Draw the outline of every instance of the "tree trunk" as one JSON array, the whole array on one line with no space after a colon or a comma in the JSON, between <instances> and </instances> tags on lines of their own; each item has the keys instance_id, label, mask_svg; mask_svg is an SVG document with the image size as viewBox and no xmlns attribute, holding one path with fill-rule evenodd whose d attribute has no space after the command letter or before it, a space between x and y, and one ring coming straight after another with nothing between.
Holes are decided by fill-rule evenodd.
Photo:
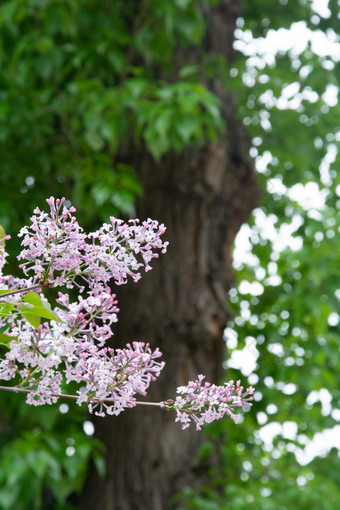
<instances>
[{"instance_id":1,"label":"tree trunk","mask_svg":"<svg viewBox=\"0 0 340 510\"><path fill-rule=\"evenodd\" d=\"M153 384L145 400L157 402L175 397L176 387L196 379L198 374L205 374L208 381L218 383L223 375L222 365L225 358L223 333L228 317L226 294L232 282L231 247L238 229L259 201L259 194L254 175L253 164L249 157L249 142L243 127L235 122L231 96L226 96L217 77L208 87L224 100L223 111L227 121L227 133L216 143L185 150L180 155L170 154L157 163L143 151L135 152L131 162L139 172L144 194L137 206L137 217L158 219L167 226L166 238L170 243L168 253L153 261L153 270L144 275L140 282L116 288L120 309L118 326L115 335L115 347L134 340L149 342L153 348L160 346L166 366L159 380ZM203 432L196 432L194 425L182 432L180 424L174 422L175 412L151 407L137 407L116 417L99 418L95 422L97 435L107 445L107 473L104 480L92 477L82 498L82 508L106 510L167 510L176 506L171 503L172 496L186 485L198 484L205 472L205 467L197 461L197 452L204 439ZM239 14L239 1L225 0L210 12L211 31L206 40L204 52L231 57L235 19Z\"/></svg>"}]
</instances>

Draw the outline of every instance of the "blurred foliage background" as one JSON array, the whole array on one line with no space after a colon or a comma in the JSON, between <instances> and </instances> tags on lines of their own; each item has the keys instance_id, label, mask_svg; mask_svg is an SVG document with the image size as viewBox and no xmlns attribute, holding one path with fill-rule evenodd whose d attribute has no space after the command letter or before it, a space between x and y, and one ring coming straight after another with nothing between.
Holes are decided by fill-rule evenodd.
<instances>
[{"instance_id":1,"label":"blurred foliage background","mask_svg":"<svg viewBox=\"0 0 340 510\"><path fill-rule=\"evenodd\" d=\"M174 49L202 42L205 27L204 14L198 8L206 3L195 0L168 2L145 1L141 7L138 2L113 1L41 0L4 0L0 7L1 46L0 55L3 72L0 79L0 157L2 164L0 183L7 191L1 200L0 219L5 228L16 228L36 203L42 203L47 192L56 196L66 193L72 199L86 224L95 223L117 213L133 215L135 197L142 192L134 169L127 165L119 155L132 139L137 144L144 144L154 157L158 158L170 149L180 151L186 143L215 139L221 124L217 99L197 81L198 67L180 67ZM17 204L18 190L22 201Z\"/></svg>"},{"instance_id":2,"label":"blurred foliage background","mask_svg":"<svg viewBox=\"0 0 340 510\"><path fill-rule=\"evenodd\" d=\"M182 509L218 510L243 509L284 510L289 509L336 510L340 500L339 484L340 358L339 311L340 289L339 264L340 208L340 177L339 170L340 111L338 100L340 71L339 2L280 1L243 1L244 14L238 21L235 46L239 52L237 63L229 72L228 86L237 88L239 115L252 137L251 155L255 158L259 181L264 192L262 206L254 212L249 225L242 227L234 250L235 287L229 292L229 303L235 315L225 332L228 347L227 378L245 379L256 388L254 407L244 417L243 423L236 427L221 423L210 425L210 440L201 451L202 457L217 454L219 465L211 471L211 483L197 493L187 488Z\"/></svg>"},{"instance_id":3,"label":"blurred foliage background","mask_svg":"<svg viewBox=\"0 0 340 510\"><path fill-rule=\"evenodd\" d=\"M339 167L340 113L338 102L339 64L339 1L283 0L244 0L235 35L236 61L229 63L220 58L182 63L181 49L202 45L206 27L206 11L219 1L205 0L143 1L3 0L0 5L0 223L13 238L7 248L14 254L19 250L14 237L35 206L43 207L46 196L68 196L78 209L80 223L91 229L111 214L133 216L136 197L143 193L135 170L125 162L124 152L131 142L144 145L155 159L172 150L180 152L186 144L199 144L216 139L223 127L218 100L202 84L202 79L219 75L228 91L236 91L239 118L249 131L264 202L240 233L247 252L235 249L235 286L230 292L230 305L235 317L226 330L226 341L229 348L226 377L241 379L256 387L254 406L238 426L223 421L210 426L201 456L214 456L216 462L206 486L197 491L187 488L175 503L184 510L298 509L329 510L338 509L340 461L337 448L308 455L308 445L315 435L336 426L340 420L339 283L340 184ZM89 464L94 461L100 473L104 470L103 447L92 436L91 424L80 409L61 407L34 409L23 404L22 396L1 395L0 509L72 509L72 493L82 490Z\"/></svg>"}]
</instances>

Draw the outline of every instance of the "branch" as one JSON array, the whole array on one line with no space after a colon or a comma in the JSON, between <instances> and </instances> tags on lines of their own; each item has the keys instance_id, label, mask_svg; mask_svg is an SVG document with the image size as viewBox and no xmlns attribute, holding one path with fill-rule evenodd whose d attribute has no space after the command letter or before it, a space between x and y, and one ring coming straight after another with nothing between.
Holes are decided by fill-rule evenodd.
<instances>
[{"instance_id":1,"label":"branch","mask_svg":"<svg viewBox=\"0 0 340 510\"><path fill-rule=\"evenodd\" d=\"M27 394L35 390L33 390L28 388L12 387L0 386L0 390L8 391L18 393L25 393ZM76 395L64 394L63 393L59 394L52 393L47 396L61 398L67 398L76 400L80 396ZM164 407L165 402L159 402L157 403L151 402L135 401L135 404L142 405L156 406L160 407ZM114 402L114 398L106 398L106 399L98 401L99 402ZM98 400L94 400L95 403Z\"/></svg>"},{"instance_id":2,"label":"branch","mask_svg":"<svg viewBox=\"0 0 340 510\"><path fill-rule=\"evenodd\" d=\"M41 283L37 284L27 288L19 289L0 294L0 299L1 299L5 297L20 293L28 292L39 288L43 287L43 285L44 284Z\"/></svg>"}]
</instances>

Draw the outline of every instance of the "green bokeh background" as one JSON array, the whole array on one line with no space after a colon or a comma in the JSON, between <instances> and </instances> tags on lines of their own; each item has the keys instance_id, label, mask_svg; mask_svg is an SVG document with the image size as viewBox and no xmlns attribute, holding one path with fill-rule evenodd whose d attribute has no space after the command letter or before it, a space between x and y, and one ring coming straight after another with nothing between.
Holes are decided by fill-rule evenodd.
<instances>
[{"instance_id":1,"label":"green bokeh background","mask_svg":"<svg viewBox=\"0 0 340 510\"><path fill-rule=\"evenodd\" d=\"M256 386L255 404L239 426L222 421L208 427L206 443L199 455L217 458L208 483L198 491L187 488L178 498L178 506L186 510L283 510L287 509L336 510L340 504L338 449L334 449L301 466L295 455L314 435L339 423L340 392L339 311L340 210L339 144L340 108L337 101L330 105L324 93L330 85L338 87L340 55L325 55L309 42L302 52L280 51L268 63L261 54L248 55L252 40L262 38L302 20L311 32L322 31L332 42L339 42L339 2L330 0L324 18L314 11L311 0L244 0L236 32L240 50L233 64L207 55L198 62L181 60L181 49L202 45L206 27L205 12L219 2L204 0L145 1L3 0L0 6L0 223L13 238L8 244L12 259L7 268L15 272L14 255L19 251L15 235L37 205L42 209L47 196L66 196L77 207L79 221L85 228L95 228L110 215L133 216L135 199L143 193L135 169L126 164L122 155L129 144L142 145L157 159L171 150L179 152L188 144L203 144L227 128L221 120L219 100L201 84L201 78L219 75L228 91L236 91L239 121L245 125L253 142L251 155L258 161L258 180L263 190L262 217L255 214L250 221L249 249L253 255L251 261L235 264L235 286L230 293L230 304L235 316L229 325L229 359L233 349L252 351L256 363L253 372L246 376L235 368L228 367L226 379L241 378ZM28 408L20 395L1 394L0 509L72 509L72 493L82 490L90 462L95 462L100 473L104 471L103 446L83 431L86 414L75 406L63 415L58 407ZM270 218L279 237L284 227L299 219L300 226L292 233L299 241L298 247L279 251L263 229L263 217ZM322 209L293 200L289 190L298 183L304 184L315 183L325 199ZM263 425L278 424L272 447L267 448L259 431ZM278 100L288 85L296 82L296 92L283 104ZM262 291L254 295L239 284L243 281L262 284ZM322 402L320 390L327 389L330 400L327 410ZM286 434L285 422L295 423L296 434ZM269 155L267 166L261 168L261 157ZM329 163L319 166L332 153Z\"/></svg>"}]
</instances>

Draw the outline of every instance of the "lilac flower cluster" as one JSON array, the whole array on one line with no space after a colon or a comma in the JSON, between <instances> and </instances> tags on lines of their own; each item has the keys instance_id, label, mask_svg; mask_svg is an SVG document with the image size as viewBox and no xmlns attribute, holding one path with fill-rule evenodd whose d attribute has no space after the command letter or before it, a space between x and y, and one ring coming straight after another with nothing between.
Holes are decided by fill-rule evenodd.
<instances>
[{"instance_id":1,"label":"lilac flower cluster","mask_svg":"<svg viewBox=\"0 0 340 510\"><path fill-rule=\"evenodd\" d=\"M30 225L20 230L23 248L19 256L26 279L2 275L6 254L4 246L0 241L0 328L9 348L4 359L0 361L0 379L17 382L15 386L0 388L27 393L27 402L32 405L53 404L61 397L74 398L80 406L85 402L91 411L100 416L107 414L117 415L125 409L140 404L157 405L162 408L175 410L183 428L188 427L191 420L196 424L196 429L227 414L236 421L237 417L231 410L250 404L253 387L244 392L238 381L235 388L232 380L224 386L202 384L204 377L200 375L197 380L177 389L179 396L174 400L156 403L136 402L136 393L145 396L151 381L156 380L164 366L159 349L151 350L149 344L134 342L123 349L114 349L104 346L113 334L112 328L118 319L117 301L109 286L110 280L119 285L126 283L129 276L136 282L141 276L140 269L151 270L151 260L166 252L167 244L161 238L165 231L165 226L151 219L146 221L132 220L126 223L113 217L97 231L86 234L75 219L75 207L66 207L65 200L51 198L47 200L50 210L49 214L35 208ZM54 311L45 299L42 290L51 286L63 286L69 289L77 287L79 296L72 302L68 293L59 292ZM64 395L63 390L68 383L76 384L78 388L75 395ZM42 322L43 317L51 320Z\"/></svg>"},{"instance_id":2,"label":"lilac flower cluster","mask_svg":"<svg viewBox=\"0 0 340 510\"><path fill-rule=\"evenodd\" d=\"M50 207L50 213L43 212L36 208L31 219L32 224L21 229L19 236L23 236L22 244L24 248L18 258L25 261L20 265L26 275L33 271L33 277L25 279L3 276L0 270L0 290L14 291L14 294L6 295L7 302L19 307L23 304L17 291L28 291L34 286L65 286L70 289L77 285L80 293L76 301L71 302L68 294L59 292L55 312L60 320L45 322L36 328L23 317L13 314L7 317L0 315L0 328L6 328L6 334L9 338L9 351L0 363L0 379L9 380L19 377L18 389L28 391L27 402L34 405L51 404L57 401L62 392L63 383L74 381L80 385L76 398L79 405L86 402L91 410L102 416L105 410L108 414L119 414L124 408L135 406L135 393L145 395L150 383L158 377L165 363L157 360L162 355L158 349L152 351L148 344L135 342L124 349L109 349L103 346L113 334L112 326L118 319L117 301L108 284L111 278L118 284L126 283L128 275L137 281L141 276L138 270L144 266L146 271L151 270L150 261L159 255L156 250L166 251L167 245L160 237L165 231L165 227L150 219L140 224L138 220L131 220L128 224L111 217L111 225L105 224L95 233L85 234L73 214L76 208L64 206L65 199L56 200L52 197L46 201ZM1 261L7 254L2 246ZM83 297L85 286L87 290L87 296ZM40 299L45 298L40 291Z\"/></svg>"},{"instance_id":3,"label":"lilac flower cluster","mask_svg":"<svg viewBox=\"0 0 340 510\"><path fill-rule=\"evenodd\" d=\"M239 416L232 411L236 407L251 406L252 395L255 389L250 387L244 392L239 380L235 385L232 380L224 384L224 386L217 386L207 382L203 383L205 376L199 375L196 381L190 381L187 386L182 386L177 389L178 396L175 401L168 401L163 403L163 407L170 409L175 409L177 413L176 422L182 422L182 429L188 428L192 420L196 426L196 430L200 430L204 423L209 423L221 418L225 415L229 416L237 423Z\"/></svg>"},{"instance_id":4,"label":"lilac flower cluster","mask_svg":"<svg viewBox=\"0 0 340 510\"><path fill-rule=\"evenodd\" d=\"M8 235L6 236L5 236L1 239L0 240L0 274L2 274L2 270L6 262L6 258L8 255L8 254L5 250L5 241L10 239L10 236Z\"/></svg>"},{"instance_id":5,"label":"lilac flower cluster","mask_svg":"<svg viewBox=\"0 0 340 510\"><path fill-rule=\"evenodd\" d=\"M72 214L76 211L74 207L66 208L64 204L65 199L56 199L52 197L46 201L50 207L50 215L36 208L31 219L32 223L30 227L26 226L21 229L19 237L24 236L22 246L28 247L20 252L19 259L27 260L20 265L26 275L32 270L36 280L44 283L53 282L54 287L64 285L71 289L77 277L82 277L94 292L100 293L109 280L114 279L117 285L126 283L128 275L132 277L134 281L138 281L141 276L139 270L143 265L146 271L151 270L150 261L154 258L158 258L158 253L154 250L160 250L165 254L168 243L161 240L161 236L166 230L164 225L150 219L140 223L138 219L131 220L127 223L110 216L111 224L105 224L97 231L86 235Z\"/></svg>"}]
</instances>

